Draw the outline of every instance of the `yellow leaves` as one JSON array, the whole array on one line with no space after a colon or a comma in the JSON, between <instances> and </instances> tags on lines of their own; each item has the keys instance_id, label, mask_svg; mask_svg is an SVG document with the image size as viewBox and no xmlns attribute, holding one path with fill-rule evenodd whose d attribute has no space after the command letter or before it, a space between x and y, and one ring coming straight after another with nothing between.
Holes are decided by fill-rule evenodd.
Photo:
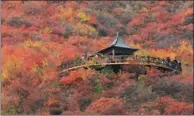
<instances>
[{"instance_id":1,"label":"yellow leaves","mask_svg":"<svg viewBox=\"0 0 194 116\"><path fill-rule=\"evenodd\" d=\"M31 70L33 73L36 73L40 75L41 77L43 74L42 69L36 64L35 63Z\"/></svg>"},{"instance_id":2,"label":"yellow leaves","mask_svg":"<svg viewBox=\"0 0 194 116\"><path fill-rule=\"evenodd\" d=\"M39 74L41 76L43 76L43 73L45 72L46 68L49 64L48 60L46 59L48 58L44 58L43 62L42 60L41 66L37 64L34 64L32 67L31 72ZM44 77L41 78L43 79Z\"/></svg>"},{"instance_id":3,"label":"yellow leaves","mask_svg":"<svg viewBox=\"0 0 194 116\"><path fill-rule=\"evenodd\" d=\"M48 60L45 58L42 63L43 65L43 67L47 67L48 65Z\"/></svg>"},{"instance_id":4,"label":"yellow leaves","mask_svg":"<svg viewBox=\"0 0 194 116\"><path fill-rule=\"evenodd\" d=\"M177 55L180 55L185 52L192 54L193 54L193 49L191 44L190 44L186 41L181 41L180 44L179 48L177 50Z\"/></svg>"},{"instance_id":5,"label":"yellow leaves","mask_svg":"<svg viewBox=\"0 0 194 116\"><path fill-rule=\"evenodd\" d=\"M85 24L78 23L75 28L77 32L78 32L83 35L87 35L88 31Z\"/></svg>"},{"instance_id":6,"label":"yellow leaves","mask_svg":"<svg viewBox=\"0 0 194 116\"><path fill-rule=\"evenodd\" d=\"M75 15L76 17L75 13L77 12L72 10L74 9L70 8L66 8L64 9L60 9L59 13L58 13L57 17L62 18L64 18L69 21L73 21L74 17Z\"/></svg>"},{"instance_id":7,"label":"yellow leaves","mask_svg":"<svg viewBox=\"0 0 194 116\"><path fill-rule=\"evenodd\" d=\"M89 16L82 12L81 12L77 14L77 16L80 20L82 22L86 22L90 20L90 16Z\"/></svg>"},{"instance_id":8,"label":"yellow leaves","mask_svg":"<svg viewBox=\"0 0 194 116\"><path fill-rule=\"evenodd\" d=\"M181 41L180 44L180 45L177 49L173 50L176 52L176 57L177 55L178 59L182 60L182 63L189 64L194 64L192 63L193 61L192 57L193 59L193 48L191 44L189 42L185 41Z\"/></svg>"},{"instance_id":9,"label":"yellow leaves","mask_svg":"<svg viewBox=\"0 0 194 116\"><path fill-rule=\"evenodd\" d=\"M26 40L24 43L24 48L33 48L38 49L42 52L47 52L48 50L44 44L44 43L40 41L36 41Z\"/></svg>"},{"instance_id":10,"label":"yellow leaves","mask_svg":"<svg viewBox=\"0 0 194 116\"><path fill-rule=\"evenodd\" d=\"M26 40L24 43L25 47L39 47L43 44L40 42L33 42L30 40Z\"/></svg>"},{"instance_id":11,"label":"yellow leaves","mask_svg":"<svg viewBox=\"0 0 194 116\"><path fill-rule=\"evenodd\" d=\"M170 48L166 49L148 49L140 50L135 53L136 55L145 56L149 56L147 55L155 57L164 58L170 57L172 61L173 60L174 60L176 57L178 61L179 60L184 64L192 64L193 53L193 49L191 44L187 41L181 41L179 46L178 48L174 48L172 45Z\"/></svg>"},{"instance_id":12,"label":"yellow leaves","mask_svg":"<svg viewBox=\"0 0 194 116\"><path fill-rule=\"evenodd\" d=\"M179 49L179 53L183 52L184 51L190 51L192 54L192 48L191 44L190 44L186 41L181 41L180 44Z\"/></svg>"},{"instance_id":13,"label":"yellow leaves","mask_svg":"<svg viewBox=\"0 0 194 116\"><path fill-rule=\"evenodd\" d=\"M150 55L153 56L161 58L165 58L170 57L172 59L174 59L176 56L176 52L175 54L172 50L168 49L170 50L160 49L158 50L149 50Z\"/></svg>"},{"instance_id":14,"label":"yellow leaves","mask_svg":"<svg viewBox=\"0 0 194 116\"><path fill-rule=\"evenodd\" d=\"M156 18L157 15L158 17L158 13L156 12L152 13L151 14L151 18Z\"/></svg>"},{"instance_id":15,"label":"yellow leaves","mask_svg":"<svg viewBox=\"0 0 194 116\"><path fill-rule=\"evenodd\" d=\"M14 70L19 67L21 67L22 63L22 61L20 59L13 55L9 55L11 56L7 57L6 61L8 61L6 63L2 65L2 70L3 68L2 73L2 81L3 81L8 78L8 77L10 73L10 71Z\"/></svg>"},{"instance_id":16,"label":"yellow leaves","mask_svg":"<svg viewBox=\"0 0 194 116\"><path fill-rule=\"evenodd\" d=\"M148 9L144 7L140 10L141 13L146 12L148 12Z\"/></svg>"},{"instance_id":17,"label":"yellow leaves","mask_svg":"<svg viewBox=\"0 0 194 116\"><path fill-rule=\"evenodd\" d=\"M138 77L138 81L143 81L147 79L147 76L145 75L141 75Z\"/></svg>"},{"instance_id":18,"label":"yellow leaves","mask_svg":"<svg viewBox=\"0 0 194 116\"><path fill-rule=\"evenodd\" d=\"M91 60L90 60L85 64L90 65L96 64L95 63L95 62Z\"/></svg>"},{"instance_id":19,"label":"yellow leaves","mask_svg":"<svg viewBox=\"0 0 194 116\"><path fill-rule=\"evenodd\" d=\"M74 27L74 28L76 31L78 33L83 36L90 35L88 36L93 36L94 34L94 36L98 34L96 30L94 30L96 29L86 24L77 23Z\"/></svg>"},{"instance_id":20,"label":"yellow leaves","mask_svg":"<svg viewBox=\"0 0 194 116\"><path fill-rule=\"evenodd\" d=\"M45 27L39 30L41 33L47 34L50 34L52 31L52 29L48 27Z\"/></svg>"},{"instance_id":21,"label":"yellow leaves","mask_svg":"<svg viewBox=\"0 0 194 116\"><path fill-rule=\"evenodd\" d=\"M97 35L98 33L97 34L96 29L88 25L86 25L86 27L88 30L88 35L92 35L90 36L94 35Z\"/></svg>"},{"instance_id":22,"label":"yellow leaves","mask_svg":"<svg viewBox=\"0 0 194 116\"><path fill-rule=\"evenodd\" d=\"M140 50L135 53L135 54L139 56L146 56L150 55L148 51L144 50Z\"/></svg>"},{"instance_id":23,"label":"yellow leaves","mask_svg":"<svg viewBox=\"0 0 194 116\"><path fill-rule=\"evenodd\" d=\"M31 71L35 73L38 72L38 65L36 64L32 67Z\"/></svg>"},{"instance_id":24,"label":"yellow leaves","mask_svg":"<svg viewBox=\"0 0 194 116\"><path fill-rule=\"evenodd\" d=\"M176 52L175 54L172 50L158 49L157 50L151 49L148 49L144 50L140 50L135 53L136 55L145 56L149 56L147 55L155 57L164 58L171 57L169 58L174 59L176 56Z\"/></svg>"},{"instance_id":25,"label":"yellow leaves","mask_svg":"<svg viewBox=\"0 0 194 116\"><path fill-rule=\"evenodd\" d=\"M134 41L128 41L130 42L127 41L126 43L131 46L135 48L141 49L141 45L137 43L132 42ZM133 36L129 36L129 38L137 38L135 37L140 38L142 37L136 34L131 35ZM140 40L140 39L139 38L139 40Z\"/></svg>"}]
</instances>

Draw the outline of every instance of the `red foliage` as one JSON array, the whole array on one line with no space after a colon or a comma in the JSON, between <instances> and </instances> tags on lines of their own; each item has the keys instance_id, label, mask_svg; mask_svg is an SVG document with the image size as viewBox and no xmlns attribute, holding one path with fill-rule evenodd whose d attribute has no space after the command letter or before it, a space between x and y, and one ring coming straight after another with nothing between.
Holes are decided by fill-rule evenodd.
<instances>
[{"instance_id":1,"label":"red foliage","mask_svg":"<svg viewBox=\"0 0 194 116\"><path fill-rule=\"evenodd\" d=\"M64 77L59 81L62 83L66 84L70 84L76 80L80 75L79 76L79 72L75 71L72 71L69 76L65 77Z\"/></svg>"},{"instance_id":2,"label":"red foliage","mask_svg":"<svg viewBox=\"0 0 194 116\"><path fill-rule=\"evenodd\" d=\"M100 98L100 99L94 102L89 106L88 107L86 111L87 113L96 114L111 115L117 115L121 114L120 115L124 114L124 109L125 109L123 104L121 100L120 99L112 98Z\"/></svg>"},{"instance_id":3,"label":"red foliage","mask_svg":"<svg viewBox=\"0 0 194 116\"><path fill-rule=\"evenodd\" d=\"M60 81L61 83L66 84L70 84L78 80L85 80L91 76L93 73L94 75L94 71L90 70L78 69L80 70L69 72L71 73L67 76L63 77Z\"/></svg>"},{"instance_id":4,"label":"red foliage","mask_svg":"<svg viewBox=\"0 0 194 116\"><path fill-rule=\"evenodd\" d=\"M97 72L82 69L70 72L68 76L63 77L60 81L63 84L73 84L73 87L64 91L58 87L60 87L58 82L54 82L57 73L57 68L62 62L74 59L86 51L90 54L107 47L116 31L122 29L124 36L132 38L130 41L141 48L148 47L145 53L163 58L167 56L173 57L178 56L184 63L189 65L188 68L183 67L187 72L169 79L169 81L178 81L182 83L193 83L193 77L191 73L194 71L190 67L193 55L192 53L193 49L191 43L193 42L188 42L188 45L178 46L178 50L174 40L176 39L177 43L181 40L192 40L192 32L193 28L192 19L193 9L190 1L182 2L174 2L162 1L150 3L151 2L131 2L133 3L102 1L91 2L69 1L55 1L55 3L46 1L39 2L21 1L3 1L2 5L2 73L4 78L2 81L3 111L16 111L22 114L34 114L39 112L44 113L48 111L48 106L64 103L59 100L49 99L44 108L36 106L38 100L43 96L44 102L50 95L57 96L59 92L62 96L67 93L70 97L63 99L69 106L69 111L64 111L64 114L83 114L87 113L100 114L125 114L124 109L124 105L120 99L112 98L102 98L94 102L87 108L87 112L81 112L78 101L82 96L87 95L96 99L103 96L104 97L120 96L125 88L135 84L135 76L131 76L127 72L112 76L117 78L109 79L108 76L95 75ZM180 102L168 97L160 97L154 104L157 109L152 110L150 114L192 114L192 106L185 102ZM99 77L99 82L103 87L103 92L98 96L93 96L92 85L89 80L95 76ZM155 70L148 70L148 76L152 82L159 73ZM80 21L77 16L80 12L86 15L87 21ZM163 49L159 50L148 50L153 46L157 48L162 43L167 50ZM76 30L80 25L89 29ZM13 105L17 108L9 110L9 105ZM49 88L46 93L40 94L45 88ZM144 109L140 109L140 113L146 113ZM173 45L168 48L165 43ZM106 8L101 8L102 5L106 5ZM6 115L11 112L5 112ZM72 93L68 93L70 90Z\"/></svg>"},{"instance_id":5,"label":"red foliage","mask_svg":"<svg viewBox=\"0 0 194 116\"><path fill-rule=\"evenodd\" d=\"M178 115L182 114L183 115L192 114L193 112L193 105L191 104L189 104L185 102L180 102L173 99L169 97L159 97L161 98L157 99L156 103L158 108L159 108L161 112L167 115L172 114Z\"/></svg>"},{"instance_id":6,"label":"red foliage","mask_svg":"<svg viewBox=\"0 0 194 116\"><path fill-rule=\"evenodd\" d=\"M32 52L27 52L23 58L24 58L23 61L25 62L23 66L24 70L31 70L31 69L35 64L40 65L41 65L43 60L44 60L44 56L41 55L43 54L36 54Z\"/></svg>"},{"instance_id":7,"label":"red foliage","mask_svg":"<svg viewBox=\"0 0 194 116\"><path fill-rule=\"evenodd\" d=\"M77 47L69 45L66 45L66 46L62 51L60 55L61 59L62 57L64 62L66 60L71 60L75 58L75 57L79 55L79 51Z\"/></svg>"},{"instance_id":8,"label":"red foliage","mask_svg":"<svg viewBox=\"0 0 194 116\"><path fill-rule=\"evenodd\" d=\"M185 114L183 115L189 115L193 113L193 106L194 105L183 102L174 102L172 103L168 106L165 108L165 114L168 115L173 115L171 114L176 115L178 115L183 114L181 115Z\"/></svg>"}]
</instances>

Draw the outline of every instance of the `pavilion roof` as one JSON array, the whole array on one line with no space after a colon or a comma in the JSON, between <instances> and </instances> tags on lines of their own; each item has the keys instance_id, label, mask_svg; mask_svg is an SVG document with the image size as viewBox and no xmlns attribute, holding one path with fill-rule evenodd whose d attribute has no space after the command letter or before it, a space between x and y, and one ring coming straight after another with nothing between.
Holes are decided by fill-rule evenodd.
<instances>
[{"instance_id":1,"label":"pavilion roof","mask_svg":"<svg viewBox=\"0 0 194 116\"><path fill-rule=\"evenodd\" d=\"M138 48L134 48L128 45L119 37L119 33L117 31L117 36L115 40L112 42L108 48L113 46L123 48L133 49L137 49Z\"/></svg>"}]
</instances>

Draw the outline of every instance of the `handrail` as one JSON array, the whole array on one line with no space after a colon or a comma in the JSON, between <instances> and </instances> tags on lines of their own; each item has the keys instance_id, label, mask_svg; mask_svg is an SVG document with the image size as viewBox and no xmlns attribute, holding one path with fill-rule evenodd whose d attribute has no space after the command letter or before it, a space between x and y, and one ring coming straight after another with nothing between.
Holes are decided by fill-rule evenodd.
<instances>
[{"instance_id":1,"label":"handrail","mask_svg":"<svg viewBox=\"0 0 194 116\"><path fill-rule=\"evenodd\" d=\"M114 65L129 64L137 64L147 66L152 66L164 68L171 70L175 72L181 72L175 69L172 69L172 68L161 65L150 64L146 63L134 63L122 62L124 63L121 62L119 63L109 63L95 64L86 64L77 66L62 70L60 73L62 73L72 70L80 68L82 68L86 67L87 68L93 66L109 65Z\"/></svg>"},{"instance_id":2,"label":"handrail","mask_svg":"<svg viewBox=\"0 0 194 116\"><path fill-rule=\"evenodd\" d=\"M71 61L64 63L62 67L63 69L63 70L82 65L87 65L87 62L92 61L96 63L96 64L111 63L115 63L128 62L132 61L133 62L138 62L140 64L145 63L157 65L162 65L162 66L170 68L176 70L180 71L182 70L180 64L173 64L173 62L170 62L164 59L158 58L159 57L143 56L134 56L130 55L132 56L123 55L119 55L117 56L113 56L115 57L110 56L98 57L97 58L93 57L92 60L84 59ZM99 62L102 61L104 62Z\"/></svg>"}]
</instances>

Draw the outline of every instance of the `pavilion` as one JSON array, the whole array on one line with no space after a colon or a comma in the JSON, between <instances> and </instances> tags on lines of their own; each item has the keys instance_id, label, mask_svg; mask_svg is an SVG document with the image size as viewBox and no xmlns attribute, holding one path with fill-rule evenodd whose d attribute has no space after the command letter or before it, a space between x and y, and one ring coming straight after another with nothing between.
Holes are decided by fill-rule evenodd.
<instances>
[{"instance_id":1,"label":"pavilion","mask_svg":"<svg viewBox=\"0 0 194 116\"><path fill-rule=\"evenodd\" d=\"M111 45L108 46L108 47L97 52L98 53L105 55L112 55L113 57L117 55L133 55L134 53L135 52L139 49L135 48L134 48L126 44L125 43L119 36L119 34L117 31L117 36L115 40L113 41Z\"/></svg>"}]
</instances>

